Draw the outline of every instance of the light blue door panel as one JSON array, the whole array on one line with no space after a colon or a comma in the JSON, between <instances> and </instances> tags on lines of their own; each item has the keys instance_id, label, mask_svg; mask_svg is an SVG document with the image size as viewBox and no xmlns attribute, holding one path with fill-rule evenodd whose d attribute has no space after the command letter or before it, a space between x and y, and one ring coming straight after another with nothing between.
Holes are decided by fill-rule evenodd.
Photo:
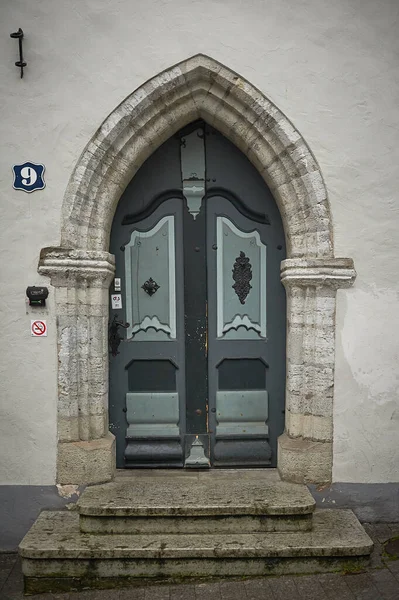
<instances>
[{"instance_id":1,"label":"light blue door panel","mask_svg":"<svg viewBox=\"0 0 399 600\"><path fill-rule=\"evenodd\" d=\"M256 229L249 232L243 231L225 216L216 216L217 242L217 338L222 338L230 331L229 339L253 339L266 338L266 245L261 241L259 233Z\"/></svg>"},{"instance_id":2,"label":"light blue door panel","mask_svg":"<svg viewBox=\"0 0 399 600\"><path fill-rule=\"evenodd\" d=\"M268 394L266 390L235 390L233 391L218 391L216 397L216 436L221 434L252 435L254 434L268 436L267 418L268 414Z\"/></svg>"},{"instance_id":3,"label":"light blue door panel","mask_svg":"<svg viewBox=\"0 0 399 600\"><path fill-rule=\"evenodd\" d=\"M175 246L175 219L173 215L163 216L149 231L134 229L131 233L130 239L125 248L126 311L127 319L130 325L127 330L127 336L138 341L148 341L176 339L176 309Z\"/></svg>"},{"instance_id":4,"label":"light blue door panel","mask_svg":"<svg viewBox=\"0 0 399 600\"><path fill-rule=\"evenodd\" d=\"M128 424L127 433L127 437L153 437L166 436L170 435L175 436L179 436L179 399L177 393L154 392L140 393L126 393L127 420Z\"/></svg>"}]
</instances>

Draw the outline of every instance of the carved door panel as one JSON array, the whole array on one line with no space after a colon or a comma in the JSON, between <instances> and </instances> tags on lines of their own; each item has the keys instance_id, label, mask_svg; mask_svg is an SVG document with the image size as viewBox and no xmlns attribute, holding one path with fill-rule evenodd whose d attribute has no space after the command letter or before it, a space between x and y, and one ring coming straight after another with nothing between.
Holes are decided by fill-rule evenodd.
<instances>
[{"instance_id":1,"label":"carved door panel","mask_svg":"<svg viewBox=\"0 0 399 600\"><path fill-rule=\"evenodd\" d=\"M208 303L209 351L208 356L210 415L209 423L212 461L215 466L271 465L273 452L270 444L269 425L269 385L270 349L267 339L268 332L267 305L268 278L267 259L267 235L270 227L268 223L256 222L246 217L226 198L218 196L209 199L207 209L208 239ZM273 277L269 277L269 283L272 288Z\"/></svg>"},{"instance_id":2,"label":"carved door panel","mask_svg":"<svg viewBox=\"0 0 399 600\"><path fill-rule=\"evenodd\" d=\"M280 265L285 256L285 240L281 217L272 194L255 168L239 150L211 127L206 126L207 193L206 198L207 222L208 308L209 431L211 461L214 466L276 466L277 454L277 438L284 430L286 304L285 291L280 281Z\"/></svg>"},{"instance_id":3,"label":"carved door panel","mask_svg":"<svg viewBox=\"0 0 399 600\"><path fill-rule=\"evenodd\" d=\"M118 438L118 466L134 467L183 466L183 449L181 441L181 429L184 425L184 410L185 402L183 297L182 290L177 288L176 281L182 278L182 200L172 198L166 201L149 216L124 226L124 243L119 247L118 275L122 279L123 312L126 323L122 340L117 349L119 353L112 358L110 365L110 397L119 399L111 413L111 426ZM111 310L112 320L117 312Z\"/></svg>"}]
</instances>

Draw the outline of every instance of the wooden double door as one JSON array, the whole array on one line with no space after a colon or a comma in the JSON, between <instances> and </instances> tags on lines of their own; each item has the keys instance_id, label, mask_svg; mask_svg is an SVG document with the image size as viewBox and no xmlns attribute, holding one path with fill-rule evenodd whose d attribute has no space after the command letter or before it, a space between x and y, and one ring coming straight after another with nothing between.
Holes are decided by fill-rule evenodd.
<instances>
[{"instance_id":1,"label":"wooden double door","mask_svg":"<svg viewBox=\"0 0 399 600\"><path fill-rule=\"evenodd\" d=\"M143 165L126 189L118 205L111 234L111 251L116 257L116 279L111 288L110 329L110 429L117 438L117 467L141 467L276 466L276 441L284 427L285 347L285 293L280 281L280 262L285 256L284 234L280 215L271 193L258 173L245 156L219 133L202 121L192 124L162 145Z\"/></svg>"}]
</instances>

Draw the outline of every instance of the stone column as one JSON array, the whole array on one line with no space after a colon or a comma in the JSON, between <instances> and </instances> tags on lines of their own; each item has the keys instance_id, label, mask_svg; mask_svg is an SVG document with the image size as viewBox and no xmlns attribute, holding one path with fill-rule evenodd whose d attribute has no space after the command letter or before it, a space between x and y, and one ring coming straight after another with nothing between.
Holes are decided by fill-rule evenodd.
<instances>
[{"instance_id":1,"label":"stone column","mask_svg":"<svg viewBox=\"0 0 399 600\"><path fill-rule=\"evenodd\" d=\"M108 289L114 273L114 257L106 252L75 250L59 248L47 248L41 251L38 273L51 276L51 283L55 288L58 354L58 437L57 482L63 484L96 483L112 479L115 469L115 446L114 437L108 430Z\"/></svg>"},{"instance_id":2,"label":"stone column","mask_svg":"<svg viewBox=\"0 0 399 600\"><path fill-rule=\"evenodd\" d=\"M352 285L356 275L352 259L333 259L288 259L282 262L281 271L281 278L287 292L287 367L286 390L286 428L278 443L278 469L283 479L300 483L323 483L331 481L332 463L334 368L335 358L335 317L336 293L338 288Z\"/></svg>"}]
</instances>

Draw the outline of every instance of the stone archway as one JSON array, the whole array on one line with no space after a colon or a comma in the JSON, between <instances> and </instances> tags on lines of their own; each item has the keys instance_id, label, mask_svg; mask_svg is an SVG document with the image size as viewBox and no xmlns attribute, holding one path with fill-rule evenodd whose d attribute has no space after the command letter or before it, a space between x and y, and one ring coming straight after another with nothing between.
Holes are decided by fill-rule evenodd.
<instances>
[{"instance_id":1,"label":"stone archway","mask_svg":"<svg viewBox=\"0 0 399 600\"><path fill-rule=\"evenodd\" d=\"M355 277L352 259L334 258L332 224L327 193L318 164L303 138L290 122L262 93L229 69L206 56L197 55L163 72L140 87L121 103L102 124L82 154L68 184L63 203L60 248L44 248L40 254L39 273L50 276L55 290L58 336L58 446L57 477L59 483L94 483L111 479L114 472L114 440L108 429L108 288L114 272L114 259L108 252L109 236L115 209L125 187L149 155L168 138L191 121L201 118L216 128L236 145L254 164L273 193L281 213L286 235L288 259L282 262L281 277L287 291L287 325L286 431L279 440L278 467L283 478L299 482L325 482L330 480L332 464L332 422L335 332L335 300L337 288L351 285Z\"/></svg>"}]
</instances>

